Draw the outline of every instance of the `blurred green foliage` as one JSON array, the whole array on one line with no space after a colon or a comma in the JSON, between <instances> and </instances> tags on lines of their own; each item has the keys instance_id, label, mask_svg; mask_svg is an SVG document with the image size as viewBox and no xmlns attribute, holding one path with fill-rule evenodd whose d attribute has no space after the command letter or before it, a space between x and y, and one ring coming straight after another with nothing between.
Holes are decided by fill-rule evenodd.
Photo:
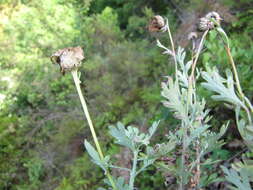
<instances>
[{"instance_id":1,"label":"blurred green foliage","mask_svg":"<svg viewBox=\"0 0 253 190\"><path fill-rule=\"evenodd\" d=\"M69 190L96 189L102 181L103 173L92 164L84 151L83 140L91 138L82 114L81 107L70 75L61 76L60 72L50 61L49 57L56 50L64 47L80 45L84 49L86 60L80 69L81 74L82 88L87 100L90 111L102 145L109 152L119 152L111 144L111 139L107 133L107 126L120 120L125 124L138 124L143 131L158 117L170 122L162 123L156 139L160 140L169 129L169 125L175 122L160 105L160 84L162 77L171 73L173 66L160 52L155 46L155 37L150 36L146 29L148 19L155 14L161 14L169 17L175 32L180 22L177 18L181 10L174 11L173 5L167 1L160 0L156 1L132 0L128 1L104 0L93 1L89 0L1 0L0 5L0 172L0 189L24 190L45 189ZM252 34L252 10L249 5L251 0L239 2L231 1L225 5L238 11L237 20L228 28L232 35L233 53L237 61L240 77L247 96L252 98L252 93L251 61L253 57ZM162 178L154 169L148 171L141 175L137 182L141 189L149 185L151 189L165 189ZM222 69L227 63L224 51L218 44L208 43L206 47L217 55L215 60L211 52L202 57L204 64L216 64ZM215 34L212 34L209 40L215 40ZM196 0L190 2L196 4ZM182 3L183 9L187 10ZM191 6L193 12L195 7Z\"/></svg>"}]
</instances>

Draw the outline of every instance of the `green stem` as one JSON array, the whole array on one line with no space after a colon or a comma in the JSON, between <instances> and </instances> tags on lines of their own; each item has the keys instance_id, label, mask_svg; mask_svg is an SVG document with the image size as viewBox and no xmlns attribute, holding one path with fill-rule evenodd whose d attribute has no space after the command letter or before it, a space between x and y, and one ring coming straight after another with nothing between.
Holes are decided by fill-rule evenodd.
<instances>
[{"instance_id":1,"label":"green stem","mask_svg":"<svg viewBox=\"0 0 253 190\"><path fill-rule=\"evenodd\" d=\"M137 162L138 152L139 151L134 151L133 153L134 157L133 158L133 162L132 169L130 173L130 177L129 184L130 190L134 190L134 183L136 175Z\"/></svg>"},{"instance_id":2,"label":"green stem","mask_svg":"<svg viewBox=\"0 0 253 190\"><path fill-rule=\"evenodd\" d=\"M104 157L104 156L100 147L99 142L97 138L93 124L88 110L87 105L83 96L80 86L80 81L77 74L77 70L73 70L71 73L73 77L78 94L81 102L84 113L88 122L89 127L92 134L93 139L97 150L99 154L101 160L102 159L103 161ZM116 190L117 189L111 175L110 175L109 171L106 171L106 174L113 188L114 189Z\"/></svg>"}]
</instances>

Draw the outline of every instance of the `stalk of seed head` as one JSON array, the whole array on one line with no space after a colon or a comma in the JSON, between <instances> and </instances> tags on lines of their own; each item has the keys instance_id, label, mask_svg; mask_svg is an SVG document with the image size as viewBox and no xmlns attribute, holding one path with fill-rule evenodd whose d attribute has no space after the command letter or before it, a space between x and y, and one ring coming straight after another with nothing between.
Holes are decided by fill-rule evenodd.
<instances>
[{"instance_id":1,"label":"stalk of seed head","mask_svg":"<svg viewBox=\"0 0 253 190\"><path fill-rule=\"evenodd\" d=\"M80 86L80 81L78 77L77 70L78 68L81 64L81 62L84 58L83 51L81 47L70 47L68 48L60 49L51 56L51 59L53 63L59 64L61 71L64 75L66 71L71 71L72 76L79 96L85 116L88 122L88 123L96 148L101 160L105 159L104 158L95 130L89 113L88 108L82 93ZM117 189L113 180L108 170L106 172L107 177L112 185L113 189Z\"/></svg>"},{"instance_id":2,"label":"stalk of seed head","mask_svg":"<svg viewBox=\"0 0 253 190\"><path fill-rule=\"evenodd\" d=\"M168 21L167 19L167 28L169 36L170 41L173 54L174 61L175 65L175 72L176 70L175 74L176 78L176 83L178 83L177 68L177 62L175 48L174 43L171 32Z\"/></svg>"},{"instance_id":3,"label":"stalk of seed head","mask_svg":"<svg viewBox=\"0 0 253 190\"><path fill-rule=\"evenodd\" d=\"M194 78L194 74L196 67L197 62L201 51L203 46L203 43L209 31L214 29L218 26L219 26L222 19L218 13L213 11L214 12L209 12L209 13L205 15L205 17L200 18L198 25L198 29L201 31L204 31L204 33L202 37L197 51L196 56L193 63L191 73L189 80L189 93L192 89L192 85ZM192 98L188 96L188 102L191 101L189 98ZM191 94L190 92L189 94Z\"/></svg>"},{"instance_id":4,"label":"stalk of seed head","mask_svg":"<svg viewBox=\"0 0 253 190\"><path fill-rule=\"evenodd\" d=\"M149 20L148 30L151 32L163 32L167 31L169 36L171 46L173 55L173 57L175 65L175 71L176 82L178 82L177 71L177 61L176 56L175 47L172 36L168 21L167 18L165 22L165 20L162 16L158 15L152 17L150 21Z\"/></svg>"}]
</instances>

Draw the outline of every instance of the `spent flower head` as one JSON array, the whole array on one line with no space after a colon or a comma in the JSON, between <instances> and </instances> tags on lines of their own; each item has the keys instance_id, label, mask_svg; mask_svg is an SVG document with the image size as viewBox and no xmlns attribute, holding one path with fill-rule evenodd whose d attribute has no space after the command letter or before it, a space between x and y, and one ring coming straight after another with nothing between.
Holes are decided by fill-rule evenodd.
<instances>
[{"instance_id":1,"label":"spent flower head","mask_svg":"<svg viewBox=\"0 0 253 190\"><path fill-rule=\"evenodd\" d=\"M211 30L218 26L218 24L219 26L222 19L218 13L213 11L214 12L209 12L209 13L205 15L205 17L200 18L198 25L198 29L201 31Z\"/></svg>"},{"instance_id":2,"label":"spent flower head","mask_svg":"<svg viewBox=\"0 0 253 190\"><path fill-rule=\"evenodd\" d=\"M58 50L51 56L51 59L54 64L59 64L61 72L62 72L64 75L66 71L70 71L75 69L81 65L81 61L85 58L84 55L82 48L79 46L75 47L70 47Z\"/></svg>"},{"instance_id":3,"label":"spent flower head","mask_svg":"<svg viewBox=\"0 0 253 190\"><path fill-rule=\"evenodd\" d=\"M151 32L158 32L162 30L163 28L164 26L165 28L165 21L163 17L159 15L155 15L157 16L152 17L150 21L148 26L148 30Z\"/></svg>"}]
</instances>

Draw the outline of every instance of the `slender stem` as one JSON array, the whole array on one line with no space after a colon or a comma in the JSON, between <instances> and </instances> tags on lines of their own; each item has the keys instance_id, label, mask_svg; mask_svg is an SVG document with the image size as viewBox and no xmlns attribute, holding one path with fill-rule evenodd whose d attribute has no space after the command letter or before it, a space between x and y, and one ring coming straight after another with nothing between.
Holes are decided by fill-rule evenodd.
<instances>
[{"instance_id":1,"label":"slender stem","mask_svg":"<svg viewBox=\"0 0 253 190\"><path fill-rule=\"evenodd\" d=\"M72 71L72 75L75 83L82 106L84 112L90 128L94 142L96 146L98 152L100 156L100 158L104 158L103 154L98 141L97 136L95 132L93 124L88 110L87 105L83 96L82 93L80 86L80 81L77 75L77 70L73 70L75 71Z\"/></svg>"},{"instance_id":2,"label":"slender stem","mask_svg":"<svg viewBox=\"0 0 253 190\"><path fill-rule=\"evenodd\" d=\"M233 58L232 53L231 55L231 50L228 45L225 45L226 52L229 58L229 61L232 66L233 71L236 83L237 88L242 101L243 102L247 101L246 102L246 103L249 107L250 111L248 110L247 106L244 107L244 108L247 113L248 118L250 123L252 123L250 112L253 112L253 108L250 102L244 94L241 87L237 71Z\"/></svg>"},{"instance_id":3,"label":"slender stem","mask_svg":"<svg viewBox=\"0 0 253 190\"><path fill-rule=\"evenodd\" d=\"M130 177L129 184L130 190L134 190L134 183L136 175L137 162L138 152L138 151L134 151L133 154L134 154L133 161L132 169L130 173Z\"/></svg>"},{"instance_id":4,"label":"slender stem","mask_svg":"<svg viewBox=\"0 0 253 190\"><path fill-rule=\"evenodd\" d=\"M173 54L174 61L175 65L175 72L176 82L178 82L177 69L177 62L175 48L172 36L170 29L169 24L167 24L168 34L169 34L170 42Z\"/></svg>"},{"instance_id":5,"label":"slender stem","mask_svg":"<svg viewBox=\"0 0 253 190\"><path fill-rule=\"evenodd\" d=\"M197 62L201 51L203 46L203 43L205 39L207 34L208 34L209 30L206 30L203 35L200 42L197 52L196 57L194 60L192 67L191 76L190 78L193 78Z\"/></svg>"},{"instance_id":6,"label":"slender stem","mask_svg":"<svg viewBox=\"0 0 253 190\"><path fill-rule=\"evenodd\" d=\"M227 35L224 30L220 27L218 27L217 30L220 35L225 37L226 39L226 40L225 42L223 38L221 38L223 43L226 50L227 55L229 59L229 61L232 66L233 73L236 81L236 86L239 93L242 101L244 102L245 100L245 96L240 85L240 83L237 71L233 58L229 44L229 39ZM252 112L253 112L252 106L250 103L250 106L249 106ZM247 103L248 105L248 102Z\"/></svg>"},{"instance_id":7,"label":"slender stem","mask_svg":"<svg viewBox=\"0 0 253 190\"><path fill-rule=\"evenodd\" d=\"M240 83L237 71L233 58L231 54L231 52L230 48L226 45L225 46L226 52L229 58L229 61L232 66L233 71L236 83L237 88L242 100L243 102L244 100L244 96L245 96L240 85Z\"/></svg>"},{"instance_id":8,"label":"slender stem","mask_svg":"<svg viewBox=\"0 0 253 190\"><path fill-rule=\"evenodd\" d=\"M97 138L93 124L88 110L87 105L83 96L80 86L80 81L77 74L77 70L73 70L71 73L73 77L78 94L82 105L82 107L89 125L95 145L101 159L104 159L104 156L100 147L99 142ZM106 171L106 174L113 188L114 189L116 190L117 189L111 175L110 175L109 171Z\"/></svg>"},{"instance_id":9,"label":"slender stem","mask_svg":"<svg viewBox=\"0 0 253 190\"><path fill-rule=\"evenodd\" d=\"M196 56L192 65L192 67L191 74L189 78L188 92L187 109L187 114L188 112L189 106L192 102L192 95L193 87L194 79L194 75L196 67L197 62L201 51L203 46L203 44L207 34L208 34L209 30L206 30L203 35L200 42L197 52Z\"/></svg>"}]
</instances>

